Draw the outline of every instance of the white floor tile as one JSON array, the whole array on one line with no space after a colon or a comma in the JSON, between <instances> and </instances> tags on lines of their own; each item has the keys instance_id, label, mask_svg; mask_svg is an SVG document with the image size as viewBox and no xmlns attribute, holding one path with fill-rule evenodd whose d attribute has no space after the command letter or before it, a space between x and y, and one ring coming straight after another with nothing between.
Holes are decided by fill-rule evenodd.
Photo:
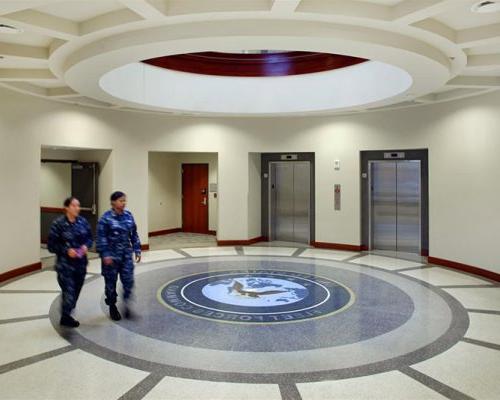
<instances>
[{"instance_id":1,"label":"white floor tile","mask_svg":"<svg viewBox=\"0 0 500 400\"><path fill-rule=\"evenodd\" d=\"M211 256L237 255L236 249L233 247L206 247L202 248L183 248L182 250L194 257Z\"/></svg>"},{"instance_id":2,"label":"white floor tile","mask_svg":"<svg viewBox=\"0 0 500 400\"><path fill-rule=\"evenodd\" d=\"M2 290L60 290L57 280L57 273L54 271L44 271L37 273L33 274L15 281L0 288Z\"/></svg>"},{"instance_id":3,"label":"white floor tile","mask_svg":"<svg viewBox=\"0 0 500 400\"><path fill-rule=\"evenodd\" d=\"M0 320L33 316L44 315L49 314L50 305L59 294L60 293L0 293Z\"/></svg>"},{"instance_id":4,"label":"white floor tile","mask_svg":"<svg viewBox=\"0 0 500 400\"><path fill-rule=\"evenodd\" d=\"M493 288L465 288L443 289L445 290L461 302L465 308L475 309L496 310L500 311L500 287L495 287Z\"/></svg>"},{"instance_id":5,"label":"white floor tile","mask_svg":"<svg viewBox=\"0 0 500 400\"><path fill-rule=\"evenodd\" d=\"M90 260L87 268L87 272L98 274L102 273L101 272L101 260L102 259L99 258Z\"/></svg>"},{"instance_id":6,"label":"white floor tile","mask_svg":"<svg viewBox=\"0 0 500 400\"><path fill-rule=\"evenodd\" d=\"M280 256L291 256L298 248L283 247L279 247L249 246L247 247L243 247L243 251L245 255L259 255Z\"/></svg>"},{"instance_id":7,"label":"white floor tile","mask_svg":"<svg viewBox=\"0 0 500 400\"><path fill-rule=\"evenodd\" d=\"M34 364L5 373L0 376L0 385L3 399L14 399L18 400L25 399L33 400L40 399L49 399L53 400L62 399L116 399L125 393L148 375L148 373L120 365L97 357L79 350L75 350Z\"/></svg>"},{"instance_id":8,"label":"white floor tile","mask_svg":"<svg viewBox=\"0 0 500 400\"><path fill-rule=\"evenodd\" d=\"M424 266L424 264L419 263L405 260L371 254L349 261L350 263L366 265L390 270L394 270Z\"/></svg>"},{"instance_id":9,"label":"white floor tile","mask_svg":"<svg viewBox=\"0 0 500 400\"><path fill-rule=\"evenodd\" d=\"M443 353L430 359L412 366L415 369L430 376L435 379L476 399L481 399L488 400L500 398L500 387L499 383L500 371L500 351L494 350L471 344L460 342Z\"/></svg>"},{"instance_id":10,"label":"white floor tile","mask_svg":"<svg viewBox=\"0 0 500 400\"><path fill-rule=\"evenodd\" d=\"M311 400L354 399L359 400L363 399L378 400L399 400L446 399L431 389L421 384L409 377L397 371L392 371L385 373L357 378L340 380L297 384L299 390L303 400Z\"/></svg>"},{"instance_id":11,"label":"white floor tile","mask_svg":"<svg viewBox=\"0 0 500 400\"><path fill-rule=\"evenodd\" d=\"M475 313L469 313L470 323L469 327L464 337L483 341L493 343L500 345L500 315L487 314Z\"/></svg>"},{"instance_id":12,"label":"white floor tile","mask_svg":"<svg viewBox=\"0 0 500 400\"><path fill-rule=\"evenodd\" d=\"M432 267L419 270L403 271L403 274L419 279L434 285L478 285L489 284L490 282L461 273L438 267Z\"/></svg>"},{"instance_id":13,"label":"white floor tile","mask_svg":"<svg viewBox=\"0 0 500 400\"><path fill-rule=\"evenodd\" d=\"M334 250L318 249L307 249L298 256L301 257L311 257L321 259L325 259L338 261L342 261L360 254L355 252L341 251Z\"/></svg>"},{"instance_id":14,"label":"white floor tile","mask_svg":"<svg viewBox=\"0 0 500 400\"><path fill-rule=\"evenodd\" d=\"M163 400L167 399L184 400L198 400L202 399L211 400L280 400L281 397L278 385L266 384L246 384L236 383L214 382L193 380L178 378L166 377L155 386L143 399L146 400Z\"/></svg>"},{"instance_id":15,"label":"white floor tile","mask_svg":"<svg viewBox=\"0 0 500 400\"><path fill-rule=\"evenodd\" d=\"M43 258L52 257L55 255L51 253L45 248L40 248L40 257L41 259Z\"/></svg>"},{"instance_id":16,"label":"white floor tile","mask_svg":"<svg viewBox=\"0 0 500 400\"><path fill-rule=\"evenodd\" d=\"M42 353L54 350L69 345L69 343L57 334L48 318L46 319L27 321L12 323L0 324L0 365L6 364L15 361Z\"/></svg>"},{"instance_id":17,"label":"white floor tile","mask_svg":"<svg viewBox=\"0 0 500 400\"><path fill-rule=\"evenodd\" d=\"M146 263L147 262L152 262L166 260L174 259L185 258L184 256L177 252L173 250L165 249L167 250L159 250L143 252L142 255L142 262Z\"/></svg>"}]
</instances>

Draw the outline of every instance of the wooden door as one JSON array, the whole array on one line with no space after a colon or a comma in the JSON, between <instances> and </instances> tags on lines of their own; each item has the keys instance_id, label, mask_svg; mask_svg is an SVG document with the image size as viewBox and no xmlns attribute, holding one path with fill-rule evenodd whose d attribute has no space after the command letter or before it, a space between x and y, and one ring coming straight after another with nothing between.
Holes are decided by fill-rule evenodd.
<instances>
[{"instance_id":1,"label":"wooden door","mask_svg":"<svg viewBox=\"0 0 500 400\"><path fill-rule=\"evenodd\" d=\"M209 233L208 218L208 164L182 164L182 227L184 232L205 233Z\"/></svg>"}]
</instances>

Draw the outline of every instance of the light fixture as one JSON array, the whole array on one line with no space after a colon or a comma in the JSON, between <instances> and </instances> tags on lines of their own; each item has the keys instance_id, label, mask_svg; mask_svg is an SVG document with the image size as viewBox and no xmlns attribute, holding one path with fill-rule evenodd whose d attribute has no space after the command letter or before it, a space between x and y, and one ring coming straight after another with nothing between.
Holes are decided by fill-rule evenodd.
<instances>
[{"instance_id":1,"label":"light fixture","mask_svg":"<svg viewBox=\"0 0 500 400\"><path fill-rule=\"evenodd\" d=\"M5 24L0 24L0 33L11 34L18 34L23 32L23 29L13 26Z\"/></svg>"},{"instance_id":2,"label":"light fixture","mask_svg":"<svg viewBox=\"0 0 500 400\"><path fill-rule=\"evenodd\" d=\"M487 1L482 1L477 3L473 5L471 9L473 12L480 13L490 13L499 12L500 10L500 3L499 1L489 0L485 0Z\"/></svg>"}]
</instances>

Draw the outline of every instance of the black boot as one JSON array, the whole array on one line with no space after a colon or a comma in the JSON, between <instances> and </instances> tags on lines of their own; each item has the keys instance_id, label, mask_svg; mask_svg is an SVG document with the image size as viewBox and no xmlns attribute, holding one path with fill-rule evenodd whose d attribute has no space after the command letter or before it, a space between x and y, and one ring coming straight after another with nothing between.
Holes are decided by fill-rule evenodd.
<instances>
[{"instance_id":1,"label":"black boot","mask_svg":"<svg viewBox=\"0 0 500 400\"><path fill-rule=\"evenodd\" d=\"M126 305L125 308L125 313L124 315L126 319L135 319L135 315L132 311L129 305Z\"/></svg>"},{"instance_id":2,"label":"black boot","mask_svg":"<svg viewBox=\"0 0 500 400\"><path fill-rule=\"evenodd\" d=\"M68 327L75 328L79 326L80 324L79 322L69 315L64 315L64 313L61 317L60 321L60 325Z\"/></svg>"},{"instance_id":3,"label":"black boot","mask_svg":"<svg viewBox=\"0 0 500 400\"><path fill-rule=\"evenodd\" d=\"M111 304L109 307L110 315L111 319L115 321L117 321L121 320L121 316L115 304Z\"/></svg>"}]
</instances>

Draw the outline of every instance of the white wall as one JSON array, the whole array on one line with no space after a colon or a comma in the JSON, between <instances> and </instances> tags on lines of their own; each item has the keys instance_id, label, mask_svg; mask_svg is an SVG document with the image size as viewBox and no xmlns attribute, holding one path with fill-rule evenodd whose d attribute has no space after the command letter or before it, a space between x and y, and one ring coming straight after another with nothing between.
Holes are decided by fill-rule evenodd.
<instances>
[{"instance_id":1,"label":"white wall","mask_svg":"<svg viewBox=\"0 0 500 400\"><path fill-rule=\"evenodd\" d=\"M248 173L249 177L248 184L248 238L256 238L261 236L261 153L249 153L248 158Z\"/></svg>"},{"instance_id":2,"label":"white wall","mask_svg":"<svg viewBox=\"0 0 500 400\"><path fill-rule=\"evenodd\" d=\"M182 179L181 172L182 164L197 163L209 164L209 183L218 183L217 174L217 153L181 153L149 152L149 193L148 228L149 232L182 227ZM216 231L218 214L217 211L218 205L216 193L208 193L209 220L209 230Z\"/></svg>"},{"instance_id":3,"label":"white wall","mask_svg":"<svg viewBox=\"0 0 500 400\"><path fill-rule=\"evenodd\" d=\"M48 162L41 162L40 181L40 207L55 207L59 208L63 207L63 200L71 195L71 176L72 172L70 163Z\"/></svg>"},{"instance_id":4,"label":"white wall","mask_svg":"<svg viewBox=\"0 0 500 400\"><path fill-rule=\"evenodd\" d=\"M180 228L182 224L181 213L181 205L180 190L181 184L179 167L177 158L174 153L163 153L151 152L149 155L149 204L148 231L151 232L163 230Z\"/></svg>"},{"instance_id":5,"label":"white wall","mask_svg":"<svg viewBox=\"0 0 500 400\"><path fill-rule=\"evenodd\" d=\"M0 271L38 261L40 181L39 167L40 145L113 149L113 188L119 188L129 194L129 206L137 220L142 241L147 243L148 221L148 152L218 152L218 240L248 239L255 228L249 221L250 173L249 153L302 151L315 152L316 168L316 241L355 244L360 244L360 185L359 152L365 150L404 148L429 148L430 175L430 252L432 256L448 259L500 272L500 259L496 250L500 228L500 92L448 103L401 110L333 117L300 118L222 119L173 117L80 107L61 104L2 90L0 108L0 198L2 202L0 236L3 257L0 261ZM343 184L343 209L337 212L333 210L333 183ZM341 171L333 171L334 159L341 159ZM28 119L25 110L31 110Z\"/></svg>"}]
</instances>

